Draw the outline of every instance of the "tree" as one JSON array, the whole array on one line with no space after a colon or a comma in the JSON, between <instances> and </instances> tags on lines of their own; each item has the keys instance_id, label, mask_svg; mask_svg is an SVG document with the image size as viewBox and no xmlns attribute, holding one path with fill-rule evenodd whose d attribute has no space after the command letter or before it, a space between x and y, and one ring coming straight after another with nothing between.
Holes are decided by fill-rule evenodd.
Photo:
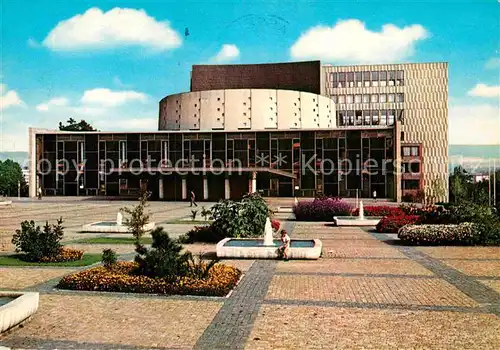
<instances>
[{"instance_id":1,"label":"tree","mask_svg":"<svg viewBox=\"0 0 500 350\"><path fill-rule=\"evenodd\" d=\"M8 159L4 161L0 161L0 195L4 195L13 196L17 194L19 183L21 186L21 190L24 194L27 186L20 164L12 160Z\"/></svg>"},{"instance_id":2,"label":"tree","mask_svg":"<svg viewBox=\"0 0 500 350\"><path fill-rule=\"evenodd\" d=\"M61 122L59 122L59 130L64 131L98 131L95 129L89 124L84 120L79 121L81 122L76 122L73 118L69 118L67 122L67 125L65 125Z\"/></svg>"},{"instance_id":3,"label":"tree","mask_svg":"<svg viewBox=\"0 0 500 350\"><path fill-rule=\"evenodd\" d=\"M425 196L427 204L433 204L441 200L445 197L446 193L445 185L443 180L438 178L434 178L429 186L425 188Z\"/></svg>"},{"instance_id":4,"label":"tree","mask_svg":"<svg viewBox=\"0 0 500 350\"><path fill-rule=\"evenodd\" d=\"M470 191L473 180L471 175L461 166L454 167L453 173L449 177L449 184L450 200L456 203L467 199L470 195Z\"/></svg>"}]
</instances>

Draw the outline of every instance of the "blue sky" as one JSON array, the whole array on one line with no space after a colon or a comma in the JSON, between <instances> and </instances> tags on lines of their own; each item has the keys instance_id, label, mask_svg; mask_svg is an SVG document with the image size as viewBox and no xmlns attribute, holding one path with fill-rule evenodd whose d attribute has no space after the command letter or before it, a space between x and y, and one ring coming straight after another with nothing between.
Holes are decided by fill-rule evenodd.
<instances>
[{"instance_id":1,"label":"blue sky","mask_svg":"<svg viewBox=\"0 0 500 350\"><path fill-rule=\"evenodd\" d=\"M500 3L495 0L470 2L448 1L407 2L291 1L170 1L156 0L134 1L35 1L1 0L1 67L2 125L0 151L27 150L27 126L56 128L59 121L72 117L89 121L102 130L153 130L157 129L158 101L165 95L188 90L191 65L206 63L251 63L317 59L333 64L353 64L357 63L447 61L449 65L450 144L499 144L500 125L499 104L500 76ZM185 28L189 28L189 36L185 37Z\"/></svg>"}]
</instances>

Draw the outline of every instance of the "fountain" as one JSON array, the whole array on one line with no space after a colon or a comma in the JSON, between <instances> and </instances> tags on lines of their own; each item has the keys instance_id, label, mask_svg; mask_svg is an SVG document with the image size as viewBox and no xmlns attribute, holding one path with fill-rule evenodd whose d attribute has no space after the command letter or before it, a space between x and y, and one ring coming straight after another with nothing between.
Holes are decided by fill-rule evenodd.
<instances>
[{"instance_id":1,"label":"fountain","mask_svg":"<svg viewBox=\"0 0 500 350\"><path fill-rule=\"evenodd\" d=\"M263 245L266 246L274 246L273 237L273 231L270 219L269 220L269 216L266 220L265 226L264 229L264 240Z\"/></svg>"},{"instance_id":2,"label":"fountain","mask_svg":"<svg viewBox=\"0 0 500 350\"><path fill-rule=\"evenodd\" d=\"M89 224L83 225L82 232L90 232L111 233L130 233L129 228L125 225L123 225L123 215L119 211L116 217L116 221L104 221L96 222ZM143 226L144 231L149 231L155 228L155 222L151 222Z\"/></svg>"},{"instance_id":3,"label":"fountain","mask_svg":"<svg viewBox=\"0 0 500 350\"><path fill-rule=\"evenodd\" d=\"M359 213L357 217L350 216L336 217L333 218L336 226L376 226L382 217L373 217L365 218L364 213L363 201L359 201Z\"/></svg>"},{"instance_id":4,"label":"fountain","mask_svg":"<svg viewBox=\"0 0 500 350\"><path fill-rule=\"evenodd\" d=\"M218 258L239 258L262 259L274 259L278 258L278 248L281 244L281 240L273 240L273 232L270 219L267 217L264 229L264 235L263 239L246 239L226 238L220 241L217 245L216 250ZM292 239L290 243L290 259L319 259L322 249L322 243L319 239L304 240Z\"/></svg>"},{"instance_id":5,"label":"fountain","mask_svg":"<svg viewBox=\"0 0 500 350\"><path fill-rule=\"evenodd\" d=\"M11 291L0 291L0 334L21 323L33 315L37 311L39 304L39 292Z\"/></svg>"}]
</instances>

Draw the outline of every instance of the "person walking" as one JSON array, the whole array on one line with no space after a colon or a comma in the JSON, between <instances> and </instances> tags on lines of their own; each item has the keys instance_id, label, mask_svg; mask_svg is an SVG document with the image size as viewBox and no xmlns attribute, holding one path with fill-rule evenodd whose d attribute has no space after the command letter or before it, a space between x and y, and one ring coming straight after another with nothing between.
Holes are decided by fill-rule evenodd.
<instances>
[{"instance_id":1,"label":"person walking","mask_svg":"<svg viewBox=\"0 0 500 350\"><path fill-rule=\"evenodd\" d=\"M41 186L39 186L37 192L38 199L41 200L42 198L42 190Z\"/></svg>"},{"instance_id":2,"label":"person walking","mask_svg":"<svg viewBox=\"0 0 500 350\"><path fill-rule=\"evenodd\" d=\"M196 197L194 192L192 189L190 192L190 207L192 207L194 203L194 206L197 206L197 203L195 201Z\"/></svg>"},{"instance_id":3,"label":"person walking","mask_svg":"<svg viewBox=\"0 0 500 350\"><path fill-rule=\"evenodd\" d=\"M373 196L373 200L376 201L377 197L377 193L375 189L372 194Z\"/></svg>"}]
</instances>

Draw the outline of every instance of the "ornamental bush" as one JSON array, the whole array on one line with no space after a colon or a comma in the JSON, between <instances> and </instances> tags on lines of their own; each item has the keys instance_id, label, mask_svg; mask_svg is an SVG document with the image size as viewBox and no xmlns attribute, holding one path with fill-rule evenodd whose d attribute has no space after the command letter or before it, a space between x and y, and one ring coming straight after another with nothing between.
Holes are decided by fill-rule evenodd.
<instances>
[{"instance_id":1,"label":"ornamental bush","mask_svg":"<svg viewBox=\"0 0 500 350\"><path fill-rule=\"evenodd\" d=\"M59 262L64 262L77 261L82 259L84 252L84 251L62 247L58 253L54 256L48 257L45 256L40 258L39 262L48 262L52 263Z\"/></svg>"},{"instance_id":2,"label":"ornamental bush","mask_svg":"<svg viewBox=\"0 0 500 350\"><path fill-rule=\"evenodd\" d=\"M400 215L386 216L379 221L376 226L376 231L382 233L398 233L399 229L406 225L419 223L420 217L417 215L412 215L402 214Z\"/></svg>"},{"instance_id":3,"label":"ornamental bush","mask_svg":"<svg viewBox=\"0 0 500 350\"><path fill-rule=\"evenodd\" d=\"M302 201L300 202L293 207L293 212L297 221L333 221L333 216L349 216L353 208L351 205L339 199L324 199L326 200Z\"/></svg>"},{"instance_id":4,"label":"ornamental bush","mask_svg":"<svg viewBox=\"0 0 500 350\"><path fill-rule=\"evenodd\" d=\"M216 243L226 237L213 230L212 226L208 225L204 226L196 226L185 234L179 237L179 242L184 244L188 244L198 242L212 243Z\"/></svg>"},{"instance_id":5,"label":"ornamental bush","mask_svg":"<svg viewBox=\"0 0 500 350\"><path fill-rule=\"evenodd\" d=\"M211 226L214 232L222 237L250 237L263 235L266 219L273 214L269 209L267 204L259 194L254 193L244 195L242 201L225 200L221 200L211 208L211 219L214 220Z\"/></svg>"},{"instance_id":6,"label":"ornamental bush","mask_svg":"<svg viewBox=\"0 0 500 350\"><path fill-rule=\"evenodd\" d=\"M367 216L378 216L380 217L392 215L402 215L403 213L402 209L398 207L390 206L365 206L364 209L364 215ZM351 215L358 216L359 214L359 208L355 208Z\"/></svg>"},{"instance_id":7,"label":"ornamental bush","mask_svg":"<svg viewBox=\"0 0 500 350\"><path fill-rule=\"evenodd\" d=\"M279 220L274 219L272 220L271 221L271 225L273 230L276 232L280 229L281 224Z\"/></svg>"},{"instance_id":8,"label":"ornamental bush","mask_svg":"<svg viewBox=\"0 0 500 350\"><path fill-rule=\"evenodd\" d=\"M63 289L98 291L143 293L166 294L192 295L215 296L224 296L236 286L241 275L241 271L233 267L217 263L208 272L205 278L197 278L190 276L175 276L175 278L154 278L147 276L134 274L138 267L137 263L131 262L118 262L109 268L101 266L77 272L62 278L57 287ZM201 270L205 273L206 268Z\"/></svg>"},{"instance_id":9,"label":"ornamental bush","mask_svg":"<svg viewBox=\"0 0 500 350\"><path fill-rule=\"evenodd\" d=\"M457 244L472 245L477 243L476 235L477 231L473 223L460 223L462 224L436 225L408 225L401 228L398 232L398 237L402 240L416 244L428 244L432 245L453 244Z\"/></svg>"},{"instance_id":10,"label":"ornamental bush","mask_svg":"<svg viewBox=\"0 0 500 350\"><path fill-rule=\"evenodd\" d=\"M42 260L42 258L49 259L54 258L60 254L62 247L60 242L63 237L63 221L61 217L56 224L49 224L47 220L43 230L38 226L36 226L34 221L23 221L21 224L21 229L16 230L16 233L13 235L12 242L15 246L15 251L23 253L23 259L32 262L38 262Z\"/></svg>"}]
</instances>

